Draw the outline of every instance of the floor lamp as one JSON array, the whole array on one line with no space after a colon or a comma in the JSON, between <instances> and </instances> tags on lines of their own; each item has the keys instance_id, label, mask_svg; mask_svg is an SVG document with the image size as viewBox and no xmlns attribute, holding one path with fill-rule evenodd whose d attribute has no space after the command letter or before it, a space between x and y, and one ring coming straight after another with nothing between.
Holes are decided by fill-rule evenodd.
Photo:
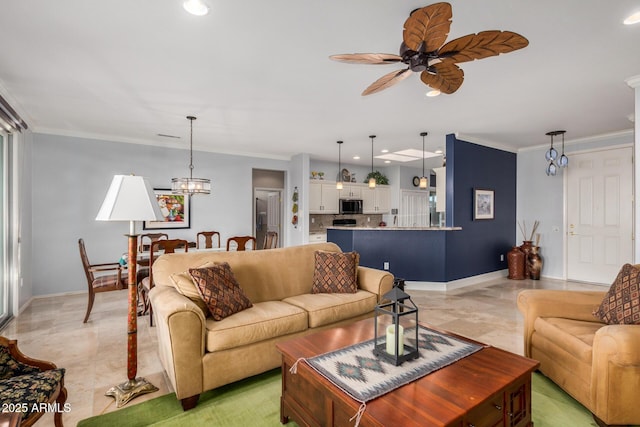
<instances>
[{"instance_id":1,"label":"floor lamp","mask_svg":"<svg viewBox=\"0 0 640 427\"><path fill-rule=\"evenodd\" d=\"M100 221L129 221L130 227L128 238L128 315L127 371L128 381L110 388L105 395L114 397L118 408L126 404L134 398L140 395L157 391L156 387L143 378L136 378L137 368L137 295L136 268L138 235L135 230L135 221L163 220L158 203L153 191L146 178L133 175L115 175L96 218Z\"/></svg>"}]
</instances>

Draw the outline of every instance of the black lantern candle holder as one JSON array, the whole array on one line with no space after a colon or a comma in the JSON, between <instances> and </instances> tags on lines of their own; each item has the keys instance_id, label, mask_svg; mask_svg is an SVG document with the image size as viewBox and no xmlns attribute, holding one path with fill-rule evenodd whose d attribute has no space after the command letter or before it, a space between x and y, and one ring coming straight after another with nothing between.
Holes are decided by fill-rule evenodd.
<instances>
[{"instance_id":1,"label":"black lantern candle holder","mask_svg":"<svg viewBox=\"0 0 640 427\"><path fill-rule=\"evenodd\" d=\"M419 358L418 343L418 309L407 294L398 287L394 287L389 293L384 294L381 301L385 301L374 308L374 345L373 352L375 356L383 359L397 366L408 360ZM381 334L378 329L382 329Z\"/></svg>"}]
</instances>

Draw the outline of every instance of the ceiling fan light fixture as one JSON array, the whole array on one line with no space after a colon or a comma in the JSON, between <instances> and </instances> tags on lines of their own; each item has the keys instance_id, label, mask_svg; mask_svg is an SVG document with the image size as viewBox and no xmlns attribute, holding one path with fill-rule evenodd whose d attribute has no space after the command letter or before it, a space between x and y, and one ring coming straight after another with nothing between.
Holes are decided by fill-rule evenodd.
<instances>
[{"instance_id":1,"label":"ceiling fan light fixture","mask_svg":"<svg viewBox=\"0 0 640 427\"><path fill-rule=\"evenodd\" d=\"M201 178L193 178L193 168L194 170L193 161L193 122L197 118L193 116L186 116L190 123L191 134L190 139L190 163L189 165L190 173L188 178L172 178L172 194L181 194L185 195L187 194L191 195L196 194L210 194L211 184L209 179Z\"/></svg>"},{"instance_id":2,"label":"ceiling fan light fixture","mask_svg":"<svg viewBox=\"0 0 640 427\"><path fill-rule=\"evenodd\" d=\"M426 93L427 98L428 97L436 97L440 95L441 93L441 91L439 90L431 90Z\"/></svg>"},{"instance_id":3,"label":"ceiling fan light fixture","mask_svg":"<svg viewBox=\"0 0 640 427\"><path fill-rule=\"evenodd\" d=\"M626 25L631 25L636 24L640 22L640 11L638 11L628 16L623 22Z\"/></svg>"},{"instance_id":4,"label":"ceiling fan light fixture","mask_svg":"<svg viewBox=\"0 0 640 427\"><path fill-rule=\"evenodd\" d=\"M183 4L183 8L191 14L198 16L203 16L208 14L210 9L204 2L203 0L186 0Z\"/></svg>"}]
</instances>

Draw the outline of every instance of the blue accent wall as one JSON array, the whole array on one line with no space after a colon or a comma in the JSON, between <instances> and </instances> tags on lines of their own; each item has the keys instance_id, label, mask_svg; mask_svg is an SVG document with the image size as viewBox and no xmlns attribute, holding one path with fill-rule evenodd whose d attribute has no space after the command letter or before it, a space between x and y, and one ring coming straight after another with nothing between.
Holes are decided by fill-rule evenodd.
<instances>
[{"instance_id":1,"label":"blue accent wall","mask_svg":"<svg viewBox=\"0 0 640 427\"><path fill-rule=\"evenodd\" d=\"M446 276L449 281L499 270L507 268L506 255L516 240L516 180L517 154L459 140L453 135L448 135L446 144L447 160L447 218L452 221L447 226L462 227L461 231L448 235L446 250L447 254ZM494 220L473 220L474 188L494 190ZM500 255L504 255L504 261L500 261Z\"/></svg>"},{"instance_id":2,"label":"blue accent wall","mask_svg":"<svg viewBox=\"0 0 640 427\"><path fill-rule=\"evenodd\" d=\"M459 140L453 135L447 135L446 204L446 227L461 227L461 230L431 230L389 229L385 230L365 229L328 229L327 240L338 244L343 251L357 251L360 255L360 264L371 268L383 269L384 262L389 262L389 270L396 276L410 281L447 282L501 270L507 269L506 255L516 240L516 177L517 159L516 154ZM494 191L494 219L474 220L474 188Z\"/></svg>"}]
</instances>

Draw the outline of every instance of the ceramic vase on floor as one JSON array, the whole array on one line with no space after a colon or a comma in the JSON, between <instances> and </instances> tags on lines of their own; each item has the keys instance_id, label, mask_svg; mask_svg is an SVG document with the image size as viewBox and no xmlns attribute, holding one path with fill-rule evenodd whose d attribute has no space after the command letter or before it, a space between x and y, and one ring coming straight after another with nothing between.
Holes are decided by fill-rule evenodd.
<instances>
[{"instance_id":1,"label":"ceramic vase on floor","mask_svg":"<svg viewBox=\"0 0 640 427\"><path fill-rule=\"evenodd\" d=\"M539 280L543 262L542 258L539 254L539 246L531 246L529 254L527 260L527 264L529 272L529 277L534 280Z\"/></svg>"},{"instance_id":2,"label":"ceramic vase on floor","mask_svg":"<svg viewBox=\"0 0 640 427\"><path fill-rule=\"evenodd\" d=\"M530 251L533 245L531 240L525 240L519 248L524 253L525 267L525 278L530 278L529 265L528 260Z\"/></svg>"},{"instance_id":3,"label":"ceramic vase on floor","mask_svg":"<svg viewBox=\"0 0 640 427\"><path fill-rule=\"evenodd\" d=\"M521 280L525 279L525 257L524 253L516 245L507 253L508 273L508 279Z\"/></svg>"}]
</instances>

